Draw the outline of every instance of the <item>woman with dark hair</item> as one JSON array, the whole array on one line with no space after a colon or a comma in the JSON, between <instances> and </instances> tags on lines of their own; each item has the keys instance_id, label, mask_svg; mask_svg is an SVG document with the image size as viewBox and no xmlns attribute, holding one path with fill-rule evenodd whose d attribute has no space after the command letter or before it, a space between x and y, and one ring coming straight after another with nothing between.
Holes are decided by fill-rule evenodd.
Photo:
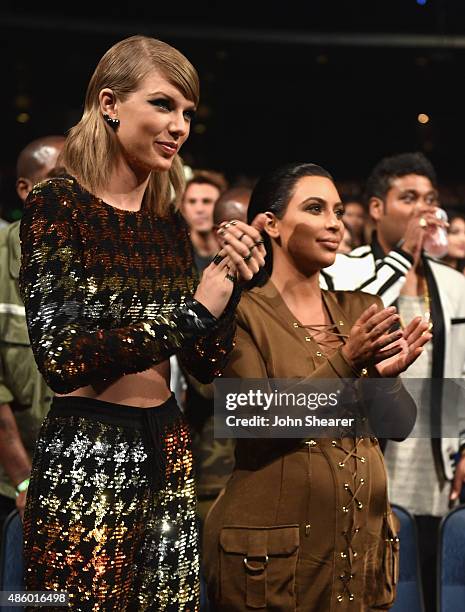
<instances>
[{"instance_id":1,"label":"woman with dark hair","mask_svg":"<svg viewBox=\"0 0 465 612\"><path fill-rule=\"evenodd\" d=\"M196 278L187 228L173 203L183 192L183 166L178 151L189 135L190 123L199 99L199 79L193 66L179 51L161 41L137 35L117 43L102 57L89 83L83 116L67 137L61 161L68 174L39 183L29 195L21 225L22 253L21 284L31 342L39 368L50 387L58 394L40 432L29 486L24 524L26 579L28 591L67 591L73 610L197 611L199 607L199 562L194 483L189 431L170 389L169 357L176 353L187 371L203 382L210 382L222 369L233 344L233 316L238 297L236 278L248 281L264 262L259 231L239 221L236 225L255 246L251 254L241 241L232 242L204 272L201 282Z\"/></svg>"},{"instance_id":2,"label":"woman with dark hair","mask_svg":"<svg viewBox=\"0 0 465 612\"><path fill-rule=\"evenodd\" d=\"M447 212L449 225L448 230L448 254L441 260L460 272L465 274L465 214L459 211L450 209L445 212Z\"/></svg>"},{"instance_id":3,"label":"woman with dark hair","mask_svg":"<svg viewBox=\"0 0 465 612\"><path fill-rule=\"evenodd\" d=\"M235 471L207 517L204 532L204 562L210 597L215 611L243 611L251 608L277 612L297 610L312 612L335 610L364 611L389 608L394 601L398 547L395 524L387 498L385 469L377 438L346 435L329 439L237 439ZM361 292L323 292L319 286L319 271L333 263L343 233L343 206L329 172L313 164L289 164L261 179L253 191L248 212L249 219L264 215L264 237L267 250L265 266L251 283L255 286L243 295L237 311L237 339L224 376L257 379L329 379L340 385L342 379L358 379L362 377L384 378L389 394L383 400L390 418L397 422L404 438L412 430L417 407L396 376L418 357L430 336L421 318L414 319L404 332L390 330L399 319L394 308L383 309L381 299ZM224 238L237 231L230 226L222 233Z\"/></svg>"}]
</instances>

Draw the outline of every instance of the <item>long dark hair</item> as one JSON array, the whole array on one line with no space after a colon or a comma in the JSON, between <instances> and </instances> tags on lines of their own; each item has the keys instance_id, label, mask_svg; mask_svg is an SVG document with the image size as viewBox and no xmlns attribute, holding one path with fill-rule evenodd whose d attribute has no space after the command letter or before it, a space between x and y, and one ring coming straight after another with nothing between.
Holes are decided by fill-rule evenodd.
<instances>
[{"instance_id":1,"label":"long dark hair","mask_svg":"<svg viewBox=\"0 0 465 612\"><path fill-rule=\"evenodd\" d=\"M279 220L284 216L289 202L292 198L296 184L301 178L308 176L326 177L334 183L334 180L330 173L320 166L312 163L297 163L293 162L279 167L261 177L253 189L247 213L249 224L259 213L272 212ZM273 262L271 242L265 231L262 236L264 240L266 251L265 265L249 283L248 288L264 285L273 268Z\"/></svg>"}]
</instances>

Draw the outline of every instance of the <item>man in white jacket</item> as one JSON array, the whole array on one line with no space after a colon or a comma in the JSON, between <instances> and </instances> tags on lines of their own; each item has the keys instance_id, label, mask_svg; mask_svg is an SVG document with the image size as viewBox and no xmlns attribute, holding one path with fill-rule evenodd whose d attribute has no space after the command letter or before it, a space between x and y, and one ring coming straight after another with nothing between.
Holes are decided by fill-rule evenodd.
<instances>
[{"instance_id":1,"label":"man in white jacket","mask_svg":"<svg viewBox=\"0 0 465 612\"><path fill-rule=\"evenodd\" d=\"M348 255L339 255L334 265L324 271L320 285L338 289L351 290L360 289L380 296L386 306L393 304L397 306L403 327L419 314L429 320L433 337L418 360L402 376L416 380L406 381L418 404L418 420L410 438L402 443L388 442L384 453L389 476L391 501L405 507L415 515L419 532L420 552L427 609L433 610L435 605L434 586L436 532L441 518L458 496L465 477L465 404L462 386L445 379L463 379L465 359L465 277L440 261L429 257L423 250L424 237L442 223L434 216L438 206L436 174L431 164L422 153L407 153L382 159L374 168L367 182L365 200L376 228L371 244L360 247ZM455 393L453 403L451 388Z\"/></svg>"}]
</instances>

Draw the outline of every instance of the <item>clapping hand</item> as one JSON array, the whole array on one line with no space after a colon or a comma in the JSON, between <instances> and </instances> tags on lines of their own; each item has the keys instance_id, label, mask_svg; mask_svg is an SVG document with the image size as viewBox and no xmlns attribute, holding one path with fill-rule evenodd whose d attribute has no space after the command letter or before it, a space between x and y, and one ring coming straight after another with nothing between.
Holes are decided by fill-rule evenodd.
<instances>
[{"instance_id":1,"label":"clapping hand","mask_svg":"<svg viewBox=\"0 0 465 612\"><path fill-rule=\"evenodd\" d=\"M342 348L342 352L345 358L355 370L360 371L398 353L403 349L397 344L403 333L398 330L389 332L393 325L400 320L395 307L385 308L379 311L377 304L373 304L366 309L353 325L346 343Z\"/></svg>"},{"instance_id":2,"label":"clapping hand","mask_svg":"<svg viewBox=\"0 0 465 612\"><path fill-rule=\"evenodd\" d=\"M386 346L384 350L378 352L377 357L383 356L385 353L386 358L377 363L376 367L381 376L386 377L394 377L405 371L422 353L424 345L431 340L432 335L428 330L430 325L420 317L415 317L403 331L402 338ZM400 346L400 352L393 356L389 352Z\"/></svg>"}]
</instances>

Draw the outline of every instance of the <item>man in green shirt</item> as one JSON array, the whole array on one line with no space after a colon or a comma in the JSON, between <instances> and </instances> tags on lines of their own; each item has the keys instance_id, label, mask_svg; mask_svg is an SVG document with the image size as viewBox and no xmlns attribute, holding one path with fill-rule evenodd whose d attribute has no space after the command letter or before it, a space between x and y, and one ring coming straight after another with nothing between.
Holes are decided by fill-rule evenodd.
<instances>
[{"instance_id":1,"label":"man in green shirt","mask_svg":"<svg viewBox=\"0 0 465 612\"><path fill-rule=\"evenodd\" d=\"M23 304L20 295L18 282L20 266L19 220L0 231L0 528L8 513L16 507L23 514L31 465L31 459L40 427L49 408L52 393L45 383L37 368L30 346ZM34 185L47 177L56 165L65 139L61 136L49 136L34 141L21 151L17 164L17 192L23 203Z\"/></svg>"}]
</instances>

